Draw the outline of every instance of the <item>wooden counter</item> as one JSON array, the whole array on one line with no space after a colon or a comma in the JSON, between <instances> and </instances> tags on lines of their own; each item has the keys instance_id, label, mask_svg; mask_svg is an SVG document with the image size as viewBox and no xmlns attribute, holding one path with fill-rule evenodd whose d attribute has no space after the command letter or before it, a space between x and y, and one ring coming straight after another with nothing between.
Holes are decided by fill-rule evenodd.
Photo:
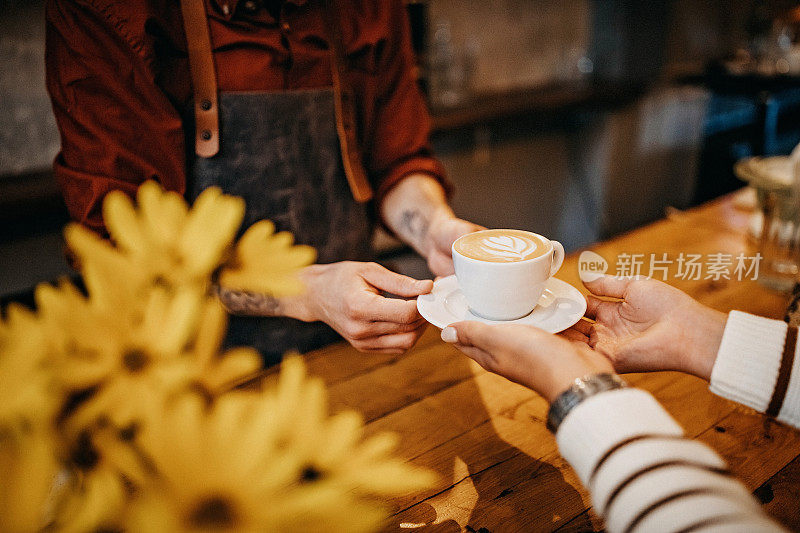
<instances>
[{"instance_id":1,"label":"wooden counter","mask_svg":"<svg viewBox=\"0 0 800 533\"><path fill-rule=\"evenodd\" d=\"M573 472L558 453L554 439L544 426L547 403L535 393L486 372L438 338L439 330L431 326L414 349L401 357L365 355L342 343L307 355L311 373L321 376L328 383L333 411L348 408L363 412L369 432L391 430L401 436L399 453L414 463L438 471L442 484L434 490L396 501L397 511L388 530L500 532L505 531L586 531L603 527L590 508L590 499ZM664 373L628 375L629 381L653 393L691 436L709 444L728 461L734 473L765 502L765 510L792 528L800 529L800 433L711 394L705 382L687 375ZM749 214L735 209L730 196L691 211L673 213L666 219L591 248L611 262L620 253L711 253L722 252L736 254L749 248L744 234ZM762 288L754 281L685 281L669 280L704 303L720 310L738 309L777 318L782 316L786 298ZM565 263L558 277L580 287L575 253Z\"/></svg>"}]
</instances>

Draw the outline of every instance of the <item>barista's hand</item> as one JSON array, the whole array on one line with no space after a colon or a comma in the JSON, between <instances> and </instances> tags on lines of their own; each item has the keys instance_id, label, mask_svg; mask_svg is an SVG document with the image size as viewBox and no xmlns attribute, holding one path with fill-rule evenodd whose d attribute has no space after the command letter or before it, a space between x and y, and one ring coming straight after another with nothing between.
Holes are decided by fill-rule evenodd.
<instances>
[{"instance_id":1,"label":"barista's hand","mask_svg":"<svg viewBox=\"0 0 800 533\"><path fill-rule=\"evenodd\" d=\"M516 324L490 325L475 321L465 321L452 324L441 332L442 339L451 343L487 370L532 389L551 402L576 379L592 374L612 372L612 365L607 359L593 350L584 342L553 335L532 326ZM574 337L581 337L573 332Z\"/></svg>"},{"instance_id":2,"label":"barista's hand","mask_svg":"<svg viewBox=\"0 0 800 533\"><path fill-rule=\"evenodd\" d=\"M433 282L429 280L418 280L392 272L375 263L339 262L325 265L313 265L303 270L301 276L306 286L299 312L294 317L308 321L320 320L328 324L360 351L400 354L411 348L422 334L427 324L417 310L415 297L432 291ZM408 300L381 296L381 291L412 299Z\"/></svg>"},{"instance_id":3,"label":"barista's hand","mask_svg":"<svg viewBox=\"0 0 800 533\"><path fill-rule=\"evenodd\" d=\"M727 318L725 314L702 305L680 290L657 280L604 276L593 281L584 283L589 290L587 316L597 321L594 325L582 320L574 327L588 336L588 344L610 360L618 372L635 372L665 370L676 370L686 372L708 380L716 358ZM597 296L619 299L615 301L600 300Z\"/></svg>"},{"instance_id":4,"label":"barista's hand","mask_svg":"<svg viewBox=\"0 0 800 533\"><path fill-rule=\"evenodd\" d=\"M431 218L422 252L426 255L429 268L435 276L446 276L454 273L451 249L453 242L464 234L475 232L486 228L462 219L456 218L449 209L441 209Z\"/></svg>"}]
</instances>

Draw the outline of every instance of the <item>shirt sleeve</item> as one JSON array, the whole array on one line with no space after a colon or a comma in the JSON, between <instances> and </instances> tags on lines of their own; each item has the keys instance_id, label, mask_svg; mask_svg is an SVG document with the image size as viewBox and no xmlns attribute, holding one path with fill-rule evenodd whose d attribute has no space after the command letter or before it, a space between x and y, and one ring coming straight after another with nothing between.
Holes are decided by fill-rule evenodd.
<instances>
[{"instance_id":1,"label":"shirt sleeve","mask_svg":"<svg viewBox=\"0 0 800 533\"><path fill-rule=\"evenodd\" d=\"M730 311L710 380L710 390L718 395L745 405L761 412L765 412L774 393L782 360L788 325L782 321L765 318L738 311ZM800 365L797 354L798 343L795 352L788 385L782 406L776 419L800 429Z\"/></svg>"},{"instance_id":2,"label":"shirt sleeve","mask_svg":"<svg viewBox=\"0 0 800 533\"><path fill-rule=\"evenodd\" d=\"M121 190L132 195L140 183L150 179L158 181L167 189L183 193L185 189L185 142L180 115L164 93L157 86L153 77L151 47L135 38L125 25L131 22L114 15L112 6L98 9L79 1L49 0L46 9L46 81L61 139L61 150L54 163L54 172L72 218L104 235L100 204L110 190Z\"/></svg>"},{"instance_id":3,"label":"shirt sleeve","mask_svg":"<svg viewBox=\"0 0 800 533\"><path fill-rule=\"evenodd\" d=\"M604 519L609 532L635 531L784 531L781 527L766 516L756 500L743 485L731 476L724 461L705 444L685 438L682 429L649 393L636 389L622 389L598 394L582 402L569 413L560 426L556 437L561 454L572 465L582 482L590 491L594 508Z\"/></svg>"},{"instance_id":4,"label":"shirt sleeve","mask_svg":"<svg viewBox=\"0 0 800 533\"><path fill-rule=\"evenodd\" d=\"M411 43L409 22L402 0L392 0L390 4L389 39L381 58L372 138L365 145L365 162L376 190L376 204L379 209L387 192L403 178L416 173L423 173L431 176L441 183L449 197L452 187L441 164L433 155L429 141L431 118L417 81L417 67Z\"/></svg>"}]
</instances>

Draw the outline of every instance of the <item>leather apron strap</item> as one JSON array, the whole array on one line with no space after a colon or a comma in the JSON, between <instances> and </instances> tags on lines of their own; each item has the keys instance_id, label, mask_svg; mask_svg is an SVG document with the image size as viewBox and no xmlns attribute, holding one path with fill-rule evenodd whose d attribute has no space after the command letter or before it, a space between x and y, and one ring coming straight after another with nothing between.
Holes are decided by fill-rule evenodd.
<instances>
[{"instance_id":1,"label":"leather apron strap","mask_svg":"<svg viewBox=\"0 0 800 533\"><path fill-rule=\"evenodd\" d=\"M204 0L181 0L182 17L186 36L193 91L195 124L195 151L198 156L206 158L212 157L219 152L219 121L217 83Z\"/></svg>"},{"instance_id":2,"label":"leather apron strap","mask_svg":"<svg viewBox=\"0 0 800 533\"><path fill-rule=\"evenodd\" d=\"M341 32L341 28L337 20L334 0L325 0L325 22L332 52L331 67L334 92L337 131L339 139L345 173L354 198L358 202L366 202L372 198L373 192L366 175L362 161L356 135L354 97L351 89L342 82L346 69L344 47Z\"/></svg>"},{"instance_id":3,"label":"leather apron strap","mask_svg":"<svg viewBox=\"0 0 800 533\"><path fill-rule=\"evenodd\" d=\"M213 56L204 0L180 0L187 42L194 97L195 125L195 150L197 155L209 159L218 153L220 143L217 86ZM340 27L336 20L336 11L332 0L325 0L325 12L324 17L331 48L331 69L334 92L336 124L345 174L354 199L358 202L366 202L374 196L365 172L356 135L354 98L351 89L341 82L345 72L345 56Z\"/></svg>"}]
</instances>

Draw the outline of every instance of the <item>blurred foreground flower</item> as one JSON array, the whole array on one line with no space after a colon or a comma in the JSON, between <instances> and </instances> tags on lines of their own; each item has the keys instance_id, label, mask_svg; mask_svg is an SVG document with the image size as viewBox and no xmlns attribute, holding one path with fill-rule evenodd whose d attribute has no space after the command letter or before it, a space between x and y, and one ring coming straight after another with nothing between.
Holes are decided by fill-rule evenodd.
<instances>
[{"instance_id":1,"label":"blurred foreground flower","mask_svg":"<svg viewBox=\"0 0 800 533\"><path fill-rule=\"evenodd\" d=\"M66 467L57 483L54 498L55 513L53 527L61 533L79 533L93 531L108 531L119 530L130 498L130 492L143 483L147 474L146 468L132 442L135 432L131 429L120 431L104 422L91 430L84 430L70 442L66 450Z\"/></svg>"},{"instance_id":2,"label":"blurred foreground flower","mask_svg":"<svg viewBox=\"0 0 800 533\"><path fill-rule=\"evenodd\" d=\"M45 357L48 337L50 333L43 323L30 311L20 306L12 305L8 308L6 321L0 320L0 436L7 435L12 436L28 428L49 423L57 408L57 399L50 391L51 377L46 368L49 363Z\"/></svg>"},{"instance_id":3,"label":"blurred foreground flower","mask_svg":"<svg viewBox=\"0 0 800 533\"><path fill-rule=\"evenodd\" d=\"M110 235L120 249L130 260L147 273L149 278L167 282L173 285L183 285L191 283L207 283L212 272L219 266L241 223L245 207L242 199L225 195L216 187L203 190L190 211L181 196L173 192L163 192L155 182L149 181L140 187L137 194L138 210L127 196L119 190L109 193L103 205L104 220Z\"/></svg>"},{"instance_id":4,"label":"blurred foreground flower","mask_svg":"<svg viewBox=\"0 0 800 533\"><path fill-rule=\"evenodd\" d=\"M42 529L45 524L46 510L49 495L58 468L54 446L55 440L48 427L30 427L13 435L0 428L0 532L37 531Z\"/></svg>"},{"instance_id":5,"label":"blurred foreground flower","mask_svg":"<svg viewBox=\"0 0 800 533\"><path fill-rule=\"evenodd\" d=\"M236 245L232 261L222 269L219 277L220 285L228 289L267 293L277 296L296 294L302 291L303 287L296 275L297 270L311 263L316 259L316 251L311 247L294 245L293 236L287 232L274 233L275 227L271 221L263 220L252 225L245 233Z\"/></svg>"},{"instance_id":6,"label":"blurred foreground flower","mask_svg":"<svg viewBox=\"0 0 800 533\"><path fill-rule=\"evenodd\" d=\"M220 283L227 288L257 292L267 292L275 296L295 294L303 289L296 276L298 269L314 262L316 251L310 246L293 245L293 236L286 232L274 234L274 225L269 221L261 221L248 228L231 253L232 244L244 214L244 202L239 198L225 195L216 187L208 188L200 194L191 210L180 196L172 192L164 192L155 182L147 182L140 187L137 195L138 209L124 193L117 191L109 193L103 205L104 218L111 237L117 243L118 251L82 226L71 224L65 237L84 269L89 269L93 275L124 273L140 283L155 283L172 287L198 284L205 287L218 269Z\"/></svg>"},{"instance_id":7,"label":"blurred foreground flower","mask_svg":"<svg viewBox=\"0 0 800 533\"><path fill-rule=\"evenodd\" d=\"M142 433L142 448L149 456L156 473L134 505L129 526L134 531L371 531L379 527L387 511L378 499L428 487L433 481L431 473L410 466L388 455L394 445L383 435L362 442L362 423L359 416L349 412L328 418L321 380L305 378L303 361L295 356L284 360L278 385L259 393L232 393L221 396L209 409L198 397L187 396L156 415Z\"/></svg>"},{"instance_id":8,"label":"blurred foreground flower","mask_svg":"<svg viewBox=\"0 0 800 533\"><path fill-rule=\"evenodd\" d=\"M58 397L51 392L52 381L45 358L48 330L34 314L24 308L12 305L7 310L6 320L0 320L0 531L36 531L44 525L46 500L57 468L55 456L55 439L52 433L52 424L58 405Z\"/></svg>"},{"instance_id":9,"label":"blurred foreground flower","mask_svg":"<svg viewBox=\"0 0 800 533\"><path fill-rule=\"evenodd\" d=\"M92 424L102 415L118 427L126 427L138 422L176 393L196 386L212 395L253 375L261 366L261 358L254 349L238 348L221 354L220 350L225 334L227 319L224 309L216 299L190 287L171 292L160 286L151 287L136 300L118 302L125 309L139 308L138 313L108 313L83 296L68 282L58 287L42 285L37 288L36 300L40 315L56 334L47 339L56 355L52 362L58 375L58 383L66 394L92 392L66 414L66 427L74 433Z\"/></svg>"},{"instance_id":10,"label":"blurred foreground flower","mask_svg":"<svg viewBox=\"0 0 800 533\"><path fill-rule=\"evenodd\" d=\"M318 378L307 378L301 358L287 357L276 384L259 391L235 390L234 386L259 374L261 357L253 348L237 348L221 353L228 318L211 285L216 282L225 288L283 296L303 290L296 272L315 259L313 248L294 245L291 233L275 233L271 221L256 223L234 242L243 214L243 202L211 188L202 193L190 210L182 198L149 181L139 189L136 207L123 193L109 193L102 209L115 246L78 225L69 225L64 234L81 267L86 294L66 280L56 286L40 285L36 291L37 313L12 305L0 323L0 531L57 531L65 533L107 530L154 531L369 531L379 528L387 512L385 498L430 486L433 476L390 456L396 440L384 434L364 439L362 419L352 411L328 417L324 385Z\"/></svg>"}]
</instances>

